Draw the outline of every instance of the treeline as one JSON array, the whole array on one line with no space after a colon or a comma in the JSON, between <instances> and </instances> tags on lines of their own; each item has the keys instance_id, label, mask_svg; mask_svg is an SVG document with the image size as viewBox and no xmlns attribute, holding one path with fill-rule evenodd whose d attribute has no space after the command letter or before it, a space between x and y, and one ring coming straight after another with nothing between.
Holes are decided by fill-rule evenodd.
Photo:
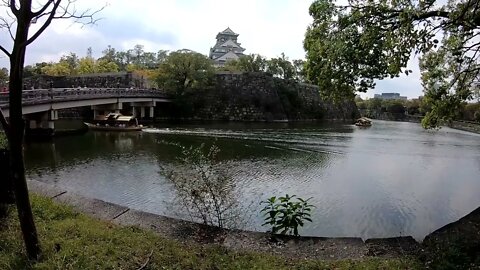
<instances>
[{"instance_id":1,"label":"treeline","mask_svg":"<svg viewBox=\"0 0 480 270\"><path fill-rule=\"evenodd\" d=\"M305 63L302 59L290 61L283 52L279 57L268 59L260 55L256 54L247 55L242 57L237 60L232 60L226 63L224 67L219 68L220 70L231 71L256 72L266 72L278 77L285 79L294 80L305 83L306 79L304 68Z\"/></svg>"},{"instance_id":2,"label":"treeline","mask_svg":"<svg viewBox=\"0 0 480 270\"><path fill-rule=\"evenodd\" d=\"M70 53L61 57L57 62L43 62L25 66L24 76L29 77L37 75L48 75L55 76L128 71L139 72L156 82L160 86L168 89L190 87L205 86L203 82L206 73L211 76L210 71L267 72L277 77L304 82L304 60L295 60L291 61L283 53L278 57L269 59L257 54L246 55L237 60L230 61L223 67L214 67L214 62L205 55L186 49L171 52L164 50L153 52L144 51L144 45L136 45L131 49L122 51L109 46L102 52L102 56L98 58L92 57L92 49L88 47L86 56L81 57L74 53Z\"/></svg>"},{"instance_id":3,"label":"treeline","mask_svg":"<svg viewBox=\"0 0 480 270\"><path fill-rule=\"evenodd\" d=\"M102 57L96 58L92 57L92 49L88 47L86 56L80 57L74 53L70 53L61 57L58 62L43 62L25 66L24 71L24 77L29 77L37 75L49 75L53 76L72 75L126 71L145 71L158 69L159 65L164 61L168 54L168 51L162 50L155 52L147 52L142 45L135 45L134 48L124 51L118 51L109 45L102 53Z\"/></svg>"},{"instance_id":4,"label":"treeline","mask_svg":"<svg viewBox=\"0 0 480 270\"><path fill-rule=\"evenodd\" d=\"M431 105L423 99L401 100L386 100L375 98L364 100L357 96L355 99L357 106L366 117L374 117L380 113L406 114L416 116L424 116L431 111ZM460 110L456 112L454 119L458 120L473 121L480 122L480 102L474 103L468 103L464 102L461 106Z\"/></svg>"}]
</instances>

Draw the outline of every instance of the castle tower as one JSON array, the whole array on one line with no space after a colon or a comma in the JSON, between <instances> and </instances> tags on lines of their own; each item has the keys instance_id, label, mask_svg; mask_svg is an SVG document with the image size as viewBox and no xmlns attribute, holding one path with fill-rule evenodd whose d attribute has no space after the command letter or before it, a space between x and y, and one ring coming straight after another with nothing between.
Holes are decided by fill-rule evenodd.
<instances>
[{"instance_id":1,"label":"castle tower","mask_svg":"<svg viewBox=\"0 0 480 270\"><path fill-rule=\"evenodd\" d=\"M234 33L229 27L222 32L218 33L216 37L217 41L214 47L210 49L210 53L209 55L210 59L214 60L215 66L223 66L227 61L231 60L235 60L244 55L243 53L245 49L241 47L237 40L239 34Z\"/></svg>"}]
</instances>

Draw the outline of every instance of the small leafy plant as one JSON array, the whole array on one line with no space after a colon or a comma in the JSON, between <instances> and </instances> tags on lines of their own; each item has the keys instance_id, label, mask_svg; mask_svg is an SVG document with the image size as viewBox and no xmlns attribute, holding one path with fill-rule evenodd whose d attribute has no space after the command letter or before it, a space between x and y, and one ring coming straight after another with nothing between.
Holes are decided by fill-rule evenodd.
<instances>
[{"instance_id":1,"label":"small leafy plant","mask_svg":"<svg viewBox=\"0 0 480 270\"><path fill-rule=\"evenodd\" d=\"M299 236L298 231L298 227L303 227L305 221L312 222L310 212L314 206L308 203L311 198L305 200L294 195L290 196L287 193L285 197L272 197L265 201L262 201L261 204L267 204L261 211L263 213L265 222L262 226L268 225L271 226L270 234L278 234Z\"/></svg>"}]
</instances>

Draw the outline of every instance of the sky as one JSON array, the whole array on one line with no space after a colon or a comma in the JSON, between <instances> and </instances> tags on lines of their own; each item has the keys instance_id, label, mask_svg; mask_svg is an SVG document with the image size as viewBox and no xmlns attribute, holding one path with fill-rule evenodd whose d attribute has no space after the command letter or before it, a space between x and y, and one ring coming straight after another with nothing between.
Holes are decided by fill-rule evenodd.
<instances>
[{"instance_id":1,"label":"sky","mask_svg":"<svg viewBox=\"0 0 480 270\"><path fill-rule=\"evenodd\" d=\"M95 17L99 19L95 25L80 25L68 20L55 20L37 40L28 47L26 58L26 65L44 61L58 61L61 56L73 52L80 56L86 55L87 48L91 46L94 57L100 57L103 50L109 45L118 50L127 50L138 44L143 45L146 51L189 49L208 55L210 49L215 43L215 35L228 27L239 34L238 40L246 50L246 54L259 54L269 58L279 56L282 52L291 59L305 59L303 41L305 32L312 19L307 12L312 0L244 0L240 1L226 0L114 0L76 0L76 10L105 8ZM409 64L409 69L413 70L413 74L394 79L378 81L376 88L360 95L363 97L373 97L375 93L390 92L397 92L410 98L415 98L422 95L418 65L418 59L412 59ZM4 32L0 36L0 44L9 47L8 33ZM8 67L7 59L4 57L0 59L0 66ZM38 29L40 22L32 26L31 33Z\"/></svg>"}]
</instances>

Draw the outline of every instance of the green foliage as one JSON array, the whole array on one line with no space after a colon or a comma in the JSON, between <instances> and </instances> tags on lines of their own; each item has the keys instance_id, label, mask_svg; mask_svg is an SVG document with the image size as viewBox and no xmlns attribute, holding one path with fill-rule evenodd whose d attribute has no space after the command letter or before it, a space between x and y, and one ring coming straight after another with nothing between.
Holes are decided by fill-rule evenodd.
<instances>
[{"instance_id":1,"label":"green foliage","mask_svg":"<svg viewBox=\"0 0 480 270\"><path fill-rule=\"evenodd\" d=\"M443 3L428 0L414 1L393 1L381 0L371 1L349 0L346 6L338 6L332 0L317 0L310 6L310 13L314 20L307 31L304 46L307 52L307 78L320 86L326 96L341 97L348 97L357 91L363 92L375 86L375 80L396 77L403 71L407 76L411 71L406 69L407 63L413 54L423 53L421 61L422 79L425 95L425 100L429 108L423 122L425 127L435 127L455 117L463 101L471 99L477 88L478 74L480 68L478 52L480 48L477 38L480 30L480 16L477 9L478 1L453 0ZM442 42L436 39L438 32L443 34Z\"/></svg>"},{"instance_id":2,"label":"green foliage","mask_svg":"<svg viewBox=\"0 0 480 270\"><path fill-rule=\"evenodd\" d=\"M478 122L480 122L480 109L478 112L477 110L474 114L474 120Z\"/></svg>"},{"instance_id":3,"label":"green foliage","mask_svg":"<svg viewBox=\"0 0 480 270\"><path fill-rule=\"evenodd\" d=\"M24 78L45 74L42 72L42 68L49 65L49 64L45 62L40 62L42 63L37 63L33 65L28 65L24 67Z\"/></svg>"},{"instance_id":4,"label":"green foliage","mask_svg":"<svg viewBox=\"0 0 480 270\"><path fill-rule=\"evenodd\" d=\"M290 196L288 194L284 197L272 197L265 201L260 202L267 205L261 210L265 217L265 222L262 226L269 225L271 228L270 233L275 234L279 233L299 236L298 227L302 227L305 221L312 222L310 213L312 209L313 205L309 204L308 202L311 198L305 200L294 195Z\"/></svg>"},{"instance_id":5,"label":"green foliage","mask_svg":"<svg viewBox=\"0 0 480 270\"><path fill-rule=\"evenodd\" d=\"M109 62L104 59L95 60L94 58L90 56L79 58L73 53L67 56L63 56L58 63L50 63L42 66L40 69L41 74L53 76L75 75L78 74L104 73L113 72L118 72L119 70L118 66L113 62ZM37 72L32 71L33 74Z\"/></svg>"},{"instance_id":6,"label":"green foliage","mask_svg":"<svg viewBox=\"0 0 480 270\"><path fill-rule=\"evenodd\" d=\"M391 113L404 114L405 112L405 108L404 104L405 102L401 100L386 100L383 102L385 107L385 111Z\"/></svg>"},{"instance_id":7,"label":"green foliage","mask_svg":"<svg viewBox=\"0 0 480 270\"><path fill-rule=\"evenodd\" d=\"M224 67L218 69L226 71L249 72L267 72L275 76L280 78L299 81L304 82L305 80L304 68L305 62L302 60L296 60L290 61L283 52L280 57L268 59L260 55L256 54L246 55L241 57L237 60L228 61Z\"/></svg>"},{"instance_id":8,"label":"green foliage","mask_svg":"<svg viewBox=\"0 0 480 270\"><path fill-rule=\"evenodd\" d=\"M280 57L270 59L267 63L267 72L268 72L281 78L286 79L294 79L296 75L296 70L293 64L288 59L283 52Z\"/></svg>"},{"instance_id":9,"label":"green foliage","mask_svg":"<svg viewBox=\"0 0 480 270\"><path fill-rule=\"evenodd\" d=\"M473 121L479 121L480 123L480 103L466 103L468 104L464 104L461 117L462 120Z\"/></svg>"},{"instance_id":10,"label":"green foliage","mask_svg":"<svg viewBox=\"0 0 480 270\"><path fill-rule=\"evenodd\" d=\"M170 53L163 63L159 67L156 81L159 87L166 90L175 95L181 95L188 89L200 89L209 87L213 84L214 70L211 60L204 55L190 50L181 50Z\"/></svg>"},{"instance_id":11,"label":"green foliage","mask_svg":"<svg viewBox=\"0 0 480 270\"><path fill-rule=\"evenodd\" d=\"M429 266L430 269L477 269L480 265L480 246L478 242L478 234L475 225L463 225L470 230L462 230L458 232L454 231L450 231L434 238L427 239L427 241L423 243L423 252L419 254L419 259ZM469 224L476 224L473 222Z\"/></svg>"},{"instance_id":12,"label":"green foliage","mask_svg":"<svg viewBox=\"0 0 480 270\"><path fill-rule=\"evenodd\" d=\"M409 115L416 115L421 114L421 111L422 101L418 99L414 99L410 100L407 100L405 103L406 109Z\"/></svg>"},{"instance_id":13,"label":"green foliage","mask_svg":"<svg viewBox=\"0 0 480 270\"><path fill-rule=\"evenodd\" d=\"M179 201L193 221L200 221L206 225L217 226L221 228L233 228L240 224L240 217L237 211L239 204L234 193L235 187L235 183L227 168L216 159L219 152L219 148L213 144L208 150L204 149L205 145L203 144L198 147L185 147L176 145L182 149L179 165L165 171L166 178L172 183L176 190Z\"/></svg>"},{"instance_id":14,"label":"green foliage","mask_svg":"<svg viewBox=\"0 0 480 270\"><path fill-rule=\"evenodd\" d=\"M71 75L95 73L103 73L123 71L138 71L142 72L156 70L164 62L168 55L168 51L161 50L156 53L143 51L143 45L135 45L134 48L126 51L118 51L109 45L102 53L103 54L100 58L96 59L92 56L92 52L91 48L87 48L87 56L79 58L75 53L70 53L61 57L58 62L42 63L37 63L34 65L25 66L24 73L24 77L30 77L36 75L49 75L54 76Z\"/></svg>"},{"instance_id":15,"label":"green foliage","mask_svg":"<svg viewBox=\"0 0 480 270\"><path fill-rule=\"evenodd\" d=\"M267 69L267 59L264 57L258 54L253 54L249 55L246 55L241 57L237 60L232 60L227 62L225 66L227 70L246 72L265 72Z\"/></svg>"},{"instance_id":16,"label":"green foliage","mask_svg":"<svg viewBox=\"0 0 480 270\"><path fill-rule=\"evenodd\" d=\"M8 86L9 76L9 72L7 68L1 68L0 71L0 87L3 87Z\"/></svg>"}]
</instances>

